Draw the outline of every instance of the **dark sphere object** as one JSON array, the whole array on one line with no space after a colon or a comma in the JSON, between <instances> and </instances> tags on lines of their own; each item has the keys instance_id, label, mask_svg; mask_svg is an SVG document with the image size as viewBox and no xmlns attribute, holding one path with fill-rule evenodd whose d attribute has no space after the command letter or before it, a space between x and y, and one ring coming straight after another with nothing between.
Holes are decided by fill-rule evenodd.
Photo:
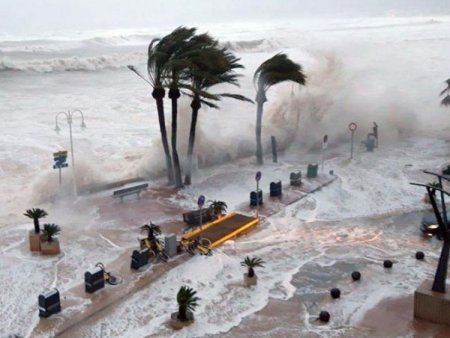
<instances>
[{"instance_id":1,"label":"dark sphere object","mask_svg":"<svg viewBox=\"0 0 450 338\"><path fill-rule=\"evenodd\" d=\"M319 315L319 320L322 322L329 322L330 318L330 316L329 312L325 311L321 311Z\"/></svg>"},{"instance_id":2,"label":"dark sphere object","mask_svg":"<svg viewBox=\"0 0 450 338\"><path fill-rule=\"evenodd\" d=\"M385 260L383 264L385 268L392 268L393 264L391 260Z\"/></svg>"},{"instance_id":3,"label":"dark sphere object","mask_svg":"<svg viewBox=\"0 0 450 338\"><path fill-rule=\"evenodd\" d=\"M341 293L341 291L337 288L332 288L330 291L331 297L334 299L336 299L340 297Z\"/></svg>"},{"instance_id":4,"label":"dark sphere object","mask_svg":"<svg viewBox=\"0 0 450 338\"><path fill-rule=\"evenodd\" d=\"M361 273L357 271L353 271L355 272L352 272L351 276L353 280L353 281L357 281L360 280L361 276Z\"/></svg>"},{"instance_id":5,"label":"dark sphere object","mask_svg":"<svg viewBox=\"0 0 450 338\"><path fill-rule=\"evenodd\" d=\"M421 251L417 251L419 252L416 252L415 256L417 260L423 260L425 257L424 253Z\"/></svg>"}]
</instances>

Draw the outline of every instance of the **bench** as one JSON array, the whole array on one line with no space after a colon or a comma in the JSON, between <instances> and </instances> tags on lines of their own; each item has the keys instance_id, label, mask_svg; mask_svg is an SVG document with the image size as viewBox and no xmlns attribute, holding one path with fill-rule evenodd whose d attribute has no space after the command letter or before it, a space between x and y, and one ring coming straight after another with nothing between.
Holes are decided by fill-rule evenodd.
<instances>
[{"instance_id":1,"label":"bench","mask_svg":"<svg viewBox=\"0 0 450 338\"><path fill-rule=\"evenodd\" d=\"M197 210L189 212L183 213L183 221L192 227L201 225L200 224L200 210ZM212 213L211 213L209 208L203 208L205 209L201 209L201 214L202 218L201 223L203 224L207 223L212 220Z\"/></svg>"},{"instance_id":2,"label":"bench","mask_svg":"<svg viewBox=\"0 0 450 338\"><path fill-rule=\"evenodd\" d=\"M114 191L113 193L113 197L115 198L119 197L123 202L123 197L129 195L136 193L138 195L138 199L140 196L140 192L144 190L147 190L148 186L148 184L142 184L136 186L122 189Z\"/></svg>"}]
</instances>

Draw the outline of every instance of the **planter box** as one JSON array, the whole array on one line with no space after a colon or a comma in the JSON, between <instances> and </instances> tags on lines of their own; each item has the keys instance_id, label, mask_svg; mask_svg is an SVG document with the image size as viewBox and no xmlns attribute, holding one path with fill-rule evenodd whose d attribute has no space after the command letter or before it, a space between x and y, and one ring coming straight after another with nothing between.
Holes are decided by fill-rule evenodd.
<instances>
[{"instance_id":1,"label":"planter box","mask_svg":"<svg viewBox=\"0 0 450 338\"><path fill-rule=\"evenodd\" d=\"M414 296L414 316L418 318L441 324L450 325L450 300L449 285L446 285L447 293L440 293L431 291L433 282L432 280L426 280L416 290Z\"/></svg>"},{"instance_id":2,"label":"planter box","mask_svg":"<svg viewBox=\"0 0 450 338\"><path fill-rule=\"evenodd\" d=\"M29 233L29 243L30 251L34 251L37 252L41 250L41 241L43 240L44 236L42 233L43 232L39 233L36 234L34 230L30 230Z\"/></svg>"},{"instance_id":3,"label":"planter box","mask_svg":"<svg viewBox=\"0 0 450 338\"><path fill-rule=\"evenodd\" d=\"M56 255L60 253L60 249L59 240L54 238L52 242L41 242L41 253L44 255Z\"/></svg>"},{"instance_id":4,"label":"planter box","mask_svg":"<svg viewBox=\"0 0 450 338\"><path fill-rule=\"evenodd\" d=\"M250 287L250 286L257 285L257 277L256 273L253 277L248 277L248 273L244 273L244 282L245 286Z\"/></svg>"},{"instance_id":5,"label":"planter box","mask_svg":"<svg viewBox=\"0 0 450 338\"><path fill-rule=\"evenodd\" d=\"M170 323L169 323L172 328L176 330L179 330L183 328L184 327L191 325L194 321L194 317L193 313L189 312L187 314L188 320L184 321L181 321L178 317L178 312L175 312L171 314Z\"/></svg>"}]
</instances>

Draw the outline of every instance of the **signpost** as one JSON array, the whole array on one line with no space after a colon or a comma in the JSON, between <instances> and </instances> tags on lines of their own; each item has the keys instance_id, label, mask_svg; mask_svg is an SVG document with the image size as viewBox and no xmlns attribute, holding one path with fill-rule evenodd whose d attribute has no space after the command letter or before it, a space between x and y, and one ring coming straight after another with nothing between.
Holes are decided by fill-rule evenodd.
<instances>
[{"instance_id":1,"label":"signpost","mask_svg":"<svg viewBox=\"0 0 450 338\"><path fill-rule=\"evenodd\" d=\"M357 128L357 124L353 122L351 123L350 123L348 127L351 132L351 144L350 159L354 158L353 157L354 141L354 132L355 132Z\"/></svg>"},{"instance_id":2,"label":"signpost","mask_svg":"<svg viewBox=\"0 0 450 338\"><path fill-rule=\"evenodd\" d=\"M58 151L53 154L54 159L54 163L53 168L55 169L59 169L59 184L61 185L62 180L61 175L61 169L69 166L68 165L66 162L67 158L67 151Z\"/></svg>"},{"instance_id":3,"label":"signpost","mask_svg":"<svg viewBox=\"0 0 450 338\"><path fill-rule=\"evenodd\" d=\"M323 140L322 146L322 150L321 171L323 175L324 167L324 155L326 148L327 150L328 144L328 136L329 135L325 134Z\"/></svg>"},{"instance_id":4,"label":"signpost","mask_svg":"<svg viewBox=\"0 0 450 338\"><path fill-rule=\"evenodd\" d=\"M256 174L255 178L256 182L256 194L257 198L256 203L256 218L259 218L259 182L261 178L261 174L262 175L260 171L259 170Z\"/></svg>"},{"instance_id":5,"label":"signpost","mask_svg":"<svg viewBox=\"0 0 450 338\"><path fill-rule=\"evenodd\" d=\"M204 195L200 195L198 199L198 204L197 202L200 212L200 230L202 226L202 209L204 205L205 201L205 197Z\"/></svg>"}]
</instances>

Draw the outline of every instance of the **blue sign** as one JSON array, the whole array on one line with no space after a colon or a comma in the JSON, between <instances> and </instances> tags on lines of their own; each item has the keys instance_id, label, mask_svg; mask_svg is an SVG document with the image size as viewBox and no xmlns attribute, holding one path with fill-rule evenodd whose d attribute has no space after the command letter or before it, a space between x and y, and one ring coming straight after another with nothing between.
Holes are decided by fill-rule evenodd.
<instances>
[{"instance_id":1,"label":"blue sign","mask_svg":"<svg viewBox=\"0 0 450 338\"><path fill-rule=\"evenodd\" d=\"M204 195L200 195L198 199L198 204L199 208L203 207L203 206L205 202L205 197Z\"/></svg>"},{"instance_id":2,"label":"blue sign","mask_svg":"<svg viewBox=\"0 0 450 338\"><path fill-rule=\"evenodd\" d=\"M257 182L259 182L261 178L261 174L262 175L260 171L259 170L256 174L255 178Z\"/></svg>"},{"instance_id":3,"label":"blue sign","mask_svg":"<svg viewBox=\"0 0 450 338\"><path fill-rule=\"evenodd\" d=\"M68 164L66 163L67 159L67 151L59 151L61 152L54 153L54 163L53 168L55 169L59 169L63 168L68 167Z\"/></svg>"}]
</instances>

